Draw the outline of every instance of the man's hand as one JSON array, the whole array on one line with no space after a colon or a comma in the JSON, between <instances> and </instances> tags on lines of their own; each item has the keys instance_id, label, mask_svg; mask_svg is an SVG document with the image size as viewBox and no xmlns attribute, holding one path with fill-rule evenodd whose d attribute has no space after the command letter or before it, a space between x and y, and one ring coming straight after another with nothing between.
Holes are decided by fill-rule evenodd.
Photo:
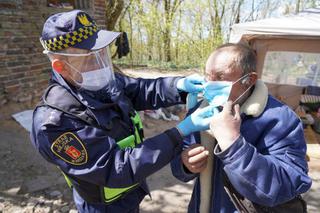
<instances>
[{"instance_id":1,"label":"man's hand","mask_svg":"<svg viewBox=\"0 0 320 213\"><path fill-rule=\"evenodd\" d=\"M187 149L182 152L181 154L181 158L184 165L190 172L195 173L199 173L205 169L207 164L208 154L209 156L209 151L204 149L206 148L204 147L199 144L194 144Z\"/></svg>"},{"instance_id":2,"label":"man's hand","mask_svg":"<svg viewBox=\"0 0 320 213\"><path fill-rule=\"evenodd\" d=\"M234 106L234 110L232 110L232 102L228 101L224 106L222 112L221 112L213 117L210 124L210 129L217 141L222 151L223 151L230 147L240 135L240 128L241 122L240 111L240 107L238 104Z\"/></svg>"},{"instance_id":3,"label":"man's hand","mask_svg":"<svg viewBox=\"0 0 320 213\"><path fill-rule=\"evenodd\" d=\"M205 82L205 81L204 77L197 74L193 74L193 75L188 76L184 78L179 79L177 83L177 88L178 90L190 93L198 93L203 91L203 85Z\"/></svg>"}]
</instances>

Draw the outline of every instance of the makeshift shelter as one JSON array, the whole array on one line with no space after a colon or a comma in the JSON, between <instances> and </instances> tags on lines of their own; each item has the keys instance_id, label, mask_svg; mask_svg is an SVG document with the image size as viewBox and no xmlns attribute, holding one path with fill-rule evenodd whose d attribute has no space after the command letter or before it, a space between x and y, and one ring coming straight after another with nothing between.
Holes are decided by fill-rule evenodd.
<instances>
[{"instance_id":1,"label":"makeshift shelter","mask_svg":"<svg viewBox=\"0 0 320 213\"><path fill-rule=\"evenodd\" d=\"M230 42L235 43L241 41L245 41L257 51L257 70L259 77L268 84L269 92L287 104L294 109L298 106L301 100L301 95L307 86L312 86L316 88L320 85L320 9L309 9L298 14L277 18L272 18L250 22L237 24L233 25L231 31ZM319 103L320 101L320 92L319 95Z\"/></svg>"}]
</instances>

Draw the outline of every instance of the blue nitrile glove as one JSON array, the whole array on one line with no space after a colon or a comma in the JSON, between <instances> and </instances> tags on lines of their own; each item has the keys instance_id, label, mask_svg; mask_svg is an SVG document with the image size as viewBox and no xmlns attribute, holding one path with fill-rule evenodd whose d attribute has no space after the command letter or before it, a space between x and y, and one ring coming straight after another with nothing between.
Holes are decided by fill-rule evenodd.
<instances>
[{"instance_id":1,"label":"blue nitrile glove","mask_svg":"<svg viewBox=\"0 0 320 213\"><path fill-rule=\"evenodd\" d=\"M207 107L200 109L198 109L178 124L177 127L182 136L186 136L194 132L200 131L207 130L209 129L209 125L213 115L219 113L217 108L213 106L207 106Z\"/></svg>"},{"instance_id":2,"label":"blue nitrile glove","mask_svg":"<svg viewBox=\"0 0 320 213\"><path fill-rule=\"evenodd\" d=\"M197 74L193 74L193 75L188 76L184 78L179 79L177 83L177 88L178 90L190 93L198 93L202 91L203 89L203 85L205 82L204 77Z\"/></svg>"},{"instance_id":3,"label":"blue nitrile glove","mask_svg":"<svg viewBox=\"0 0 320 213\"><path fill-rule=\"evenodd\" d=\"M186 109L189 110L193 108L197 105L198 101L198 93L188 93L186 100Z\"/></svg>"},{"instance_id":4,"label":"blue nitrile glove","mask_svg":"<svg viewBox=\"0 0 320 213\"><path fill-rule=\"evenodd\" d=\"M204 97L211 106L222 106L228 100L231 90L232 86L232 82L226 81L210 81L204 84L204 90L203 95Z\"/></svg>"}]
</instances>

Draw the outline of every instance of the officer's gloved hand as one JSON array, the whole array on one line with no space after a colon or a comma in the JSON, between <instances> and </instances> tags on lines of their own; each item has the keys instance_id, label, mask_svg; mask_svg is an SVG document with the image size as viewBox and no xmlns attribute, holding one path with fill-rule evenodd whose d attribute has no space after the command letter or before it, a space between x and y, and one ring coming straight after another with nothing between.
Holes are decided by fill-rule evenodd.
<instances>
[{"instance_id":1,"label":"officer's gloved hand","mask_svg":"<svg viewBox=\"0 0 320 213\"><path fill-rule=\"evenodd\" d=\"M198 101L198 93L190 93L187 95L186 102L186 109L189 110L193 108L197 105Z\"/></svg>"},{"instance_id":2,"label":"officer's gloved hand","mask_svg":"<svg viewBox=\"0 0 320 213\"><path fill-rule=\"evenodd\" d=\"M212 120L213 115L218 113L218 109L216 107L212 106L207 106L207 107L200 109L198 109L178 124L177 127L182 136L186 136L194 132L206 130L210 129L209 128L210 121Z\"/></svg>"},{"instance_id":3,"label":"officer's gloved hand","mask_svg":"<svg viewBox=\"0 0 320 213\"><path fill-rule=\"evenodd\" d=\"M179 79L177 83L177 88L178 90L190 93L198 93L203 91L203 85L205 82L205 81L204 77L197 74L193 74L193 75L188 76L184 78Z\"/></svg>"}]
</instances>

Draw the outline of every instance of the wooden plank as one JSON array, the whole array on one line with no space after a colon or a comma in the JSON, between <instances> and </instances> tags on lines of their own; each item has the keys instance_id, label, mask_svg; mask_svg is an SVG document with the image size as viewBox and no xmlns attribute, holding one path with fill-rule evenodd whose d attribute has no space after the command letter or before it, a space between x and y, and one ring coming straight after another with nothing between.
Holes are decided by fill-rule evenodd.
<instances>
[{"instance_id":1,"label":"wooden plank","mask_svg":"<svg viewBox=\"0 0 320 213\"><path fill-rule=\"evenodd\" d=\"M309 125L304 129L304 133L307 145L308 144L317 144L319 145L318 139L316 135L317 133L316 134L310 125Z\"/></svg>"},{"instance_id":2,"label":"wooden plank","mask_svg":"<svg viewBox=\"0 0 320 213\"><path fill-rule=\"evenodd\" d=\"M319 160L320 160L320 144L307 144L307 155L311 158L315 158Z\"/></svg>"},{"instance_id":3,"label":"wooden plank","mask_svg":"<svg viewBox=\"0 0 320 213\"><path fill-rule=\"evenodd\" d=\"M309 170L315 170L320 171L320 144L307 144L307 157Z\"/></svg>"}]
</instances>

